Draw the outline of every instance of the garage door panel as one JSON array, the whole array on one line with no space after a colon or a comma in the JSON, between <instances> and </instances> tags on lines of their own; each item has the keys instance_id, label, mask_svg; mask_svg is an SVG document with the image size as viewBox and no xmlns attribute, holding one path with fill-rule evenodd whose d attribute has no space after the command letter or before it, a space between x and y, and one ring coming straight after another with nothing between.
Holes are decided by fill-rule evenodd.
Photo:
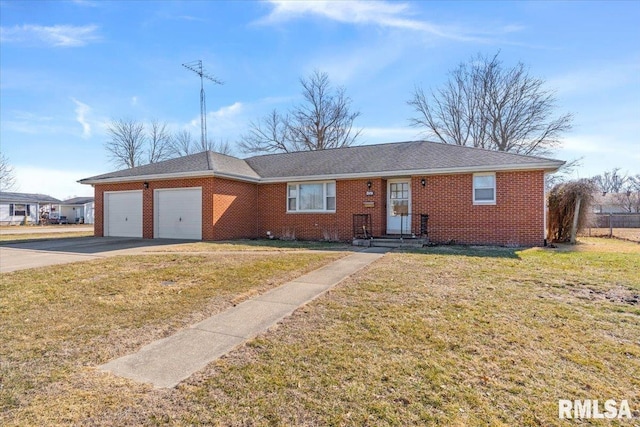
<instances>
[{"instance_id":1,"label":"garage door panel","mask_svg":"<svg viewBox=\"0 0 640 427\"><path fill-rule=\"evenodd\" d=\"M142 237L142 191L128 191L124 192L108 192L104 194L105 208L105 236L124 237Z\"/></svg>"},{"instance_id":2,"label":"garage door panel","mask_svg":"<svg viewBox=\"0 0 640 427\"><path fill-rule=\"evenodd\" d=\"M155 191L155 237L162 238L187 239L202 240L202 192L201 188L182 188L180 189L163 189Z\"/></svg>"}]
</instances>

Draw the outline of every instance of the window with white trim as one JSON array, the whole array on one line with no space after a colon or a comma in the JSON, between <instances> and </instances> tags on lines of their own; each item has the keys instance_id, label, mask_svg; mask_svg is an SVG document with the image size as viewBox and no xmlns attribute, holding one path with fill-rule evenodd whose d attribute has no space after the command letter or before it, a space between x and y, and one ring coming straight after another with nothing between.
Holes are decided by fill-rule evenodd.
<instances>
[{"instance_id":1,"label":"window with white trim","mask_svg":"<svg viewBox=\"0 0 640 427\"><path fill-rule=\"evenodd\" d=\"M9 215L12 216L30 216L30 205L26 204L10 204L10 211Z\"/></svg>"},{"instance_id":2,"label":"window with white trim","mask_svg":"<svg viewBox=\"0 0 640 427\"><path fill-rule=\"evenodd\" d=\"M287 189L287 212L335 212L336 206L336 193L335 180L328 182L315 182L288 184Z\"/></svg>"},{"instance_id":3,"label":"window with white trim","mask_svg":"<svg viewBox=\"0 0 640 427\"><path fill-rule=\"evenodd\" d=\"M496 204L496 178L495 173L477 173L473 175L473 204Z\"/></svg>"}]
</instances>

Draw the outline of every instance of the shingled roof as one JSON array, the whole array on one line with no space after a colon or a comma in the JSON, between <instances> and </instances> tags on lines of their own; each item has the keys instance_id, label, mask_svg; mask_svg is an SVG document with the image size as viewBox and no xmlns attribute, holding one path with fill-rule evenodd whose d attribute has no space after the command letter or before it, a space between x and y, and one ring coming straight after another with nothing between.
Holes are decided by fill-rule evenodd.
<instances>
[{"instance_id":1,"label":"shingled roof","mask_svg":"<svg viewBox=\"0 0 640 427\"><path fill-rule=\"evenodd\" d=\"M94 201L94 197L76 197L65 200L62 201L61 204L68 205L83 205Z\"/></svg>"},{"instance_id":2,"label":"shingled roof","mask_svg":"<svg viewBox=\"0 0 640 427\"><path fill-rule=\"evenodd\" d=\"M203 152L186 156L118 171L83 179L78 182L90 184L104 182L130 181L134 179L160 179L167 177L220 176L258 181L260 177L244 160L210 151Z\"/></svg>"},{"instance_id":3,"label":"shingled roof","mask_svg":"<svg viewBox=\"0 0 640 427\"><path fill-rule=\"evenodd\" d=\"M90 184L148 179L200 176L218 176L258 182L271 182L294 179L313 179L409 175L491 171L504 170L557 170L565 162L552 159L423 141L406 142L356 146L324 150L264 155L242 159L211 152L205 152L157 163L83 179L81 183Z\"/></svg>"},{"instance_id":4,"label":"shingled roof","mask_svg":"<svg viewBox=\"0 0 640 427\"><path fill-rule=\"evenodd\" d=\"M3 203L37 203L41 204L56 203L54 204L60 203L60 200L47 195L41 194L26 193L4 192L0 192L0 202Z\"/></svg>"}]
</instances>

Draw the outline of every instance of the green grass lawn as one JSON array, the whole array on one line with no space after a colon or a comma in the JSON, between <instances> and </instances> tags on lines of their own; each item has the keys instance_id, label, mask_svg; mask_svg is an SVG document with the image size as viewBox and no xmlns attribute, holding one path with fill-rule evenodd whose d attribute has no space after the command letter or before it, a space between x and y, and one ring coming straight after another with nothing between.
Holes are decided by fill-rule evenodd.
<instances>
[{"instance_id":1,"label":"green grass lawn","mask_svg":"<svg viewBox=\"0 0 640 427\"><path fill-rule=\"evenodd\" d=\"M83 278L104 283L91 299L95 307L114 305L105 313L96 308L95 317L106 317L88 339L75 337L91 327L78 316L54 314L83 304L59 289L76 286L78 279L71 277L47 286L19 288L17 282L8 301L4 274L0 302L4 331L1 345L4 406L0 421L9 425L97 424L102 425L482 425L529 426L570 425L571 421L558 420L558 399L627 399L637 419L620 425L637 425L640 412L640 244L602 239L583 239L580 245L555 249L525 249L446 247L389 254L297 312L272 329L199 372L172 390L159 390L96 371L95 365L199 318L195 315L167 321L150 314L150 301L176 298L156 293L178 291L141 285L154 263L171 261L151 257L139 265L101 267ZM110 290L119 274L130 274L132 290ZM174 274L156 276L152 282L176 278ZM41 313L40 323L33 324L31 310ZM181 292L197 287L185 279ZM593 421L593 425L617 425L616 421ZM277 259L304 254L279 254ZM137 340L138 330L146 338Z\"/></svg>"}]
</instances>

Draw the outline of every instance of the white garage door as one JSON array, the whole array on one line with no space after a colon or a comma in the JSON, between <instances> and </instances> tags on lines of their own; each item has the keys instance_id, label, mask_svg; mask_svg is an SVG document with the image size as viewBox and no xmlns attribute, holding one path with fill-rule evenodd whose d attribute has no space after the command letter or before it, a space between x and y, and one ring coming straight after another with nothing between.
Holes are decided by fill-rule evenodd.
<instances>
[{"instance_id":1,"label":"white garage door","mask_svg":"<svg viewBox=\"0 0 640 427\"><path fill-rule=\"evenodd\" d=\"M107 236L130 237L142 237L142 191L124 191L120 192L104 192L104 222L105 226L104 235Z\"/></svg>"},{"instance_id":2,"label":"white garage door","mask_svg":"<svg viewBox=\"0 0 640 427\"><path fill-rule=\"evenodd\" d=\"M202 192L201 188L181 188L179 189L169 189L155 190L155 200L154 205L155 209L155 232L154 236L158 238L189 239L202 240Z\"/></svg>"}]
</instances>

